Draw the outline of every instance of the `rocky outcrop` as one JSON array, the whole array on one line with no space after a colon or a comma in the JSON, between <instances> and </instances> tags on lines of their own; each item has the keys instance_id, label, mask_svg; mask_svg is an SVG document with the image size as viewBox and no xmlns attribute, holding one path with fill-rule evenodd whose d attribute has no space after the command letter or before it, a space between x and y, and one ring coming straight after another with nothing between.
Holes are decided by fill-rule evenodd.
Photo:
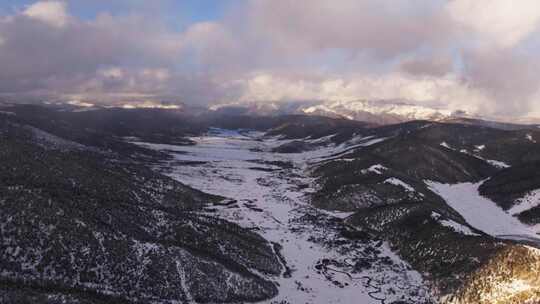
<instances>
[{"instance_id":1,"label":"rocky outcrop","mask_svg":"<svg viewBox=\"0 0 540 304\"><path fill-rule=\"evenodd\" d=\"M476 271L465 281L463 285L454 295L444 298L442 302L449 304L507 304L540 303L540 255L540 250L535 248L522 245L510 245L503 248L484 265Z\"/></svg>"}]
</instances>

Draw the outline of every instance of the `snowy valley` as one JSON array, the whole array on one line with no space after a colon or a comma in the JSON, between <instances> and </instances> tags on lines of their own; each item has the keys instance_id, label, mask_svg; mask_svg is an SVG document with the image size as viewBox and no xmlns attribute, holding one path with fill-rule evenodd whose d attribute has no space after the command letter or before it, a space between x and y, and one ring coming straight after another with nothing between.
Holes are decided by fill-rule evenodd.
<instances>
[{"instance_id":1,"label":"snowy valley","mask_svg":"<svg viewBox=\"0 0 540 304\"><path fill-rule=\"evenodd\" d=\"M433 291L434 285L399 255L399 246L392 245L385 237L358 239L352 238L345 231L362 234L363 230L348 222L355 212L316 208L311 203L311 198L321 187L312 173L319 166L337 161L355 162L351 156L365 148L383 142L390 137L365 136L359 135L339 144L331 142L333 135L313 139L309 137L300 140L313 147L306 151L291 153L274 153L275 148L295 142L282 136L269 136L259 131L212 129L208 134L191 138L196 144L192 146L176 146L142 143L137 143L141 146L173 154L173 159L154 167L159 171L185 184L208 193L225 197L224 201L208 208L203 212L232 221L259 233L272 244L284 263L284 271L279 278L268 278L277 282L279 293L270 303L347 303L361 299L362 303L425 303L435 301L451 301ZM444 184L425 180L424 186L442 198L464 221L458 221L433 211L431 217L441 226L462 237L497 238L521 241L532 246L540 246L537 230L523 223L479 193L479 183ZM425 195L397 177L388 177L382 183L398 189L411 198L424 199ZM380 163L360 170L359 174L381 175L389 169Z\"/></svg>"},{"instance_id":2,"label":"snowy valley","mask_svg":"<svg viewBox=\"0 0 540 304\"><path fill-rule=\"evenodd\" d=\"M1 172L3 198L0 231L2 238L0 300L52 304L75 303L265 303L270 304L375 303L510 304L540 299L540 262L538 230L540 220L538 196L540 151L540 133L534 129L505 130L470 124L417 121L380 126L341 119L301 115L270 117L211 115L195 116L174 110L129 110L109 109L81 112L15 106L9 109L12 115L0 115L3 164ZM126 131L126 122L135 126Z\"/></svg>"},{"instance_id":3,"label":"snowy valley","mask_svg":"<svg viewBox=\"0 0 540 304\"><path fill-rule=\"evenodd\" d=\"M192 138L197 144L189 147L138 143L145 147L168 151L174 155L174 159L159 166L158 170L185 184L208 193L228 198L204 211L226 219L259 233L266 239L274 244L276 249L283 257L284 271L279 278L274 278L279 287L279 295L267 303L349 303L357 301L364 303L391 303L401 300L417 303L428 302L429 296L420 274L414 270L391 250L387 242L368 240L364 241L347 238L343 233L343 219L351 213L323 211L309 205L306 195L313 191L314 181L304 173L309 164L325 156L338 152L339 148L324 148L320 151L289 154L277 154L269 151L287 141L274 138L264 139L261 132L235 131L215 129L205 136Z\"/></svg>"}]
</instances>

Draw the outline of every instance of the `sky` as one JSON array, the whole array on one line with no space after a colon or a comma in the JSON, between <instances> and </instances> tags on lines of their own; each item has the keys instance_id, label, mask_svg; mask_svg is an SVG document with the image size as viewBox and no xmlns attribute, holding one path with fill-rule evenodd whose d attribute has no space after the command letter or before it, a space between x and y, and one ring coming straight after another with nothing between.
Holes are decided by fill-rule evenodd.
<instances>
[{"instance_id":1,"label":"sky","mask_svg":"<svg viewBox=\"0 0 540 304\"><path fill-rule=\"evenodd\" d=\"M401 100L416 104L517 119L540 116L540 2L536 0L307 0L56 0L33 1L23 0L3 0L0 4L0 98L12 100L55 100L106 103L162 102L207 105L256 102L380 100Z\"/></svg>"}]
</instances>

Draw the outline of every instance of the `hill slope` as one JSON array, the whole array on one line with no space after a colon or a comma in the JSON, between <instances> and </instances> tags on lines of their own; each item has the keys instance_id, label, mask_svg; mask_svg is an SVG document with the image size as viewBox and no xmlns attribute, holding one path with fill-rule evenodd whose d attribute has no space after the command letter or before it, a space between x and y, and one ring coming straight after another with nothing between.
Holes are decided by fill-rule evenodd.
<instances>
[{"instance_id":1,"label":"hill slope","mask_svg":"<svg viewBox=\"0 0 540 304\"><path fill-rule=\"evenodd\" d=\"M107 154L84 150L64 149L36 144L31 131L17 124L2 120L0 127L0 194L0 237L1 241L0 260L0 297L3 303L58 303L67 302L96 303L120 303L176 301L180 303L199 302L229 302L262 300L274 296L277 290L274 284L260 277L255 273L280 274L282 267L271 245L260 236L227 221L196 213L207 204L221 199L190 188L134 163L121 162Z\"/></svg>"}]
</instances>

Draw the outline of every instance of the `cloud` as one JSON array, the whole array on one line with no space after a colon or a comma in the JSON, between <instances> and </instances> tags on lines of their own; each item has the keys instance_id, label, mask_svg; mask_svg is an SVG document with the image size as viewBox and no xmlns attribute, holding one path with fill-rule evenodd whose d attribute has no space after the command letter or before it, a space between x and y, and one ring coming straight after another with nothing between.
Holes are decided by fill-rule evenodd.
<instances>
[{"instance_id":1,"label":"cloud","mask_svg":"<svg viewBox=\"0 0 540 304\"><path fill-rule=\"evenodd\" d=\"M149 71L163 69L175 65L182 48L181 35L170 31L157 22L135 16L112 16L106 13L98 15L95 20L87 21L79 20L70 16L63 19L57 19L53 16L64 16L65 4L58 2L38 2L20 13L4 18L0 22L0 35L4 42L0 47L0 91L4 93L48 93L52 92L71 93L75 90L87 87L94 82L122 82L117 85L135 86L133 79L166 81L163 73L149 73ZM43 26L42 22L51 22L51 27ZM34 17L28 18L29 13Z\"/></svg>"},{"instance_id":2,"label":"cloud","mask_svg":"<svg viewBox=\"0 0 540 304\"><path fill-rule=\"evenodd\" d=\"M433 76L438 77L442 77L453 71L453 64L452 59L448 56L441 55L440 57L432 58L425 58L404 60L400 65L400 69L412 75Z\"/></svg>"},{"instance_id":3,"label":"cloud","mask_svg":"<svg viewBox=\"0 0 540 304\"><path fill-rule=\"evenodd\" d=\"M440 32L448 33L449 28L446 24L448 17L440 10L442 1L421 0L412 2L404 0L388 0L370 1L344 0L337 2L322 0L303 1L285 0L251 0L249 7L248 18L257 33L270 40L274 47L284 52L300 53L308 51L312 52L333 49L342 49L355 53L367 53L379 57L390 57L413 51L427 44L436 44L446 39Z\"/></svg>"},{"instance_id":4,"label":"cloud","mask_svg":"<svg viewBox=\"0 0 540 304\"><path fill-rule=\"evenodd\" d=\"M71 14L67 1L39 1L23 9L0 17L0 94L12 96L27 95L66 98L94 103L104 102L137 103L153 100L194 103L204 105L226 102L251 101L388 99L406 99L410 103L433 104L453 110L522 117L537 111L540 85L535 76L540 73L539 56L540 2L529 0L514 2L503 0L344 0L339 1L247 0L234 5L235 10L221 19L198 22L181 29L170 26L158 12L171 9L170 1L122 1L121 7L126 11L107 12L108 1L87 2L105 8L92 19L82 19Z\"/></svg>"},{"instance_id":5,"label":"cloud","mask_svg":"<svg viewBox=\"0 0 540 304\"><path fill-rule=\"evenodd\" d=\"M482 110L503 114L525 115L532 110L533 106L538 104L538 94L540 91L540 80L537 75L540 71L540 65L537 58L526 54L515 54L506 49L476 49L468 51L464 54L466 65L464 75L468 84L481 90L490 98L490 102L483 105Z\"/></svg>"},{"instance_id":6,"label":"cloud","mask_svg":"<svg viewBox=\"0 0 540 304\"><path fill-rule=\"evenodd\" d=\"M527 116L537 107L540 88L540 82L536 76L540 71L538 49L526 47L527 41L540 33L540 2L532 0L525 0L517 2L501 0L455 0L449 1L446 8L450 15L456 22L455 27L463 31L460 41L463 67L461 75L465 84L482 92L487 96L487 100L478 110L483 113L491 113L498 115Z\"/></svg>"},{"instance_id":7,"label":"cloud","mask_svg":"<svg viewBox=\"0 0 540 304\"><path fill-rule=\"evenodd\" d=\"M231 29L220 23L214 22L200 22L192 25L182 34L183 54L188 56L191 60L191 64L195 65L200 70L215 72L221 70L235 69L239 66L244 67L249 61L249 57L253 53L243 48L246 46L242 40L235 37Z\"/></svg>"},{"instance_id":8,"label":"cloud","mask_svg":"<svg viewBox=\"0 0 540 304\"><path fill-rule=\"evenodd\" d=\"M38 2L29 6L24 10L22 14L30 18L41 21L51 26L58 27L64 27L67 23L69 19L67 12L67 4L62 1L41 1L43 2Z\"/></svg>"},{"instance_id":9,"label":"cloud","mask_svg":"<svg viewBox=\"0 0 540 304\"><path fill-rule=\"evenodd\" d=\"M325 75L302 75L258 74L244 80L243 85L246 89L240 100L246 102L252 101L309 100L314 101L321 100L330 102L339 101L352 101L361 99L376 100L382 99L415 101L417 104L431 106L446 106L453 110L462 110L473 113L479 111L484 103L488 100L483 92L463 85L460 79L450 76L441 78L437 77L425 77L421 79L404 73L394 72L386 75L371 75L359 74L346 76L338 75L331 76ZM461 102L466 98L466 103Z\"/></svg>"},{"instance_id":10,"label":"cloud","mask_svg":"<svg viewBox=\"0 0 540 304\"><path fill-rule=\"evenodd\" d=\"M231 84L225 88L219 81L230 78L215 72L228 70L241 60L242 55L235 49L237 42L221 23L203 22L194 24L182 32L174 31L161 21L143 14L115 15L100 13L92 20L82 20L68 14L66 2L45 1L36 3L19 12L0 18L0 67L0 94L15 99L19 96L29 96L37 98L86 100L95 103L115 103L140 102L149 99L205 104L238 96L237 87Z\"/></svg>"},{"instance_id":11,"label":"cloud","mask_svg":"<svg viewBox=\"0 0 540 304\"><path fill-rule=\"evenodd\" d=\"M466 30L472 31L477 34L476 41L482 42L486 42L503 47L513 47L524 39L529 35L537 30L540 22L540 4L535 0L521 0L517 2L505 0L452 0L448 2L447 9L451 17L456 21L458 25L464 26Z\"/></svg>"},{"instance_id":12,"label":"cloud","mask_svg":"<svg viewBox=\"0 0 540 304\"><path fill-rule=\"evenodd\" d=\"M328 56L313 60L305 67L293 65L295 70L302 69L307 72L313 72L313 65L332 63L322 80L315 82L307 78L289 77L275 72L270 81L248 81L247 90L260 91L265 98L307 98L312 99L405 98L418 103L427 102L442 103L451 110L466 109L486 114L514 116L528 115L538 103L540 84L536 79L540 71L538 49L522 46L532 37L539 35L540 2L532 0L513 2L502 0L400 1L342 1L338 3L314 0L309 3L289 0L261 0L251 2L250 19L259 35L270 41L269 47L274 49L273 55L279 58L309 58L314 54L335 54L336 50L349 55L340 57ZM246 95L255 98L257 94L252 92Z\"/></svg>"}]
</instances>

